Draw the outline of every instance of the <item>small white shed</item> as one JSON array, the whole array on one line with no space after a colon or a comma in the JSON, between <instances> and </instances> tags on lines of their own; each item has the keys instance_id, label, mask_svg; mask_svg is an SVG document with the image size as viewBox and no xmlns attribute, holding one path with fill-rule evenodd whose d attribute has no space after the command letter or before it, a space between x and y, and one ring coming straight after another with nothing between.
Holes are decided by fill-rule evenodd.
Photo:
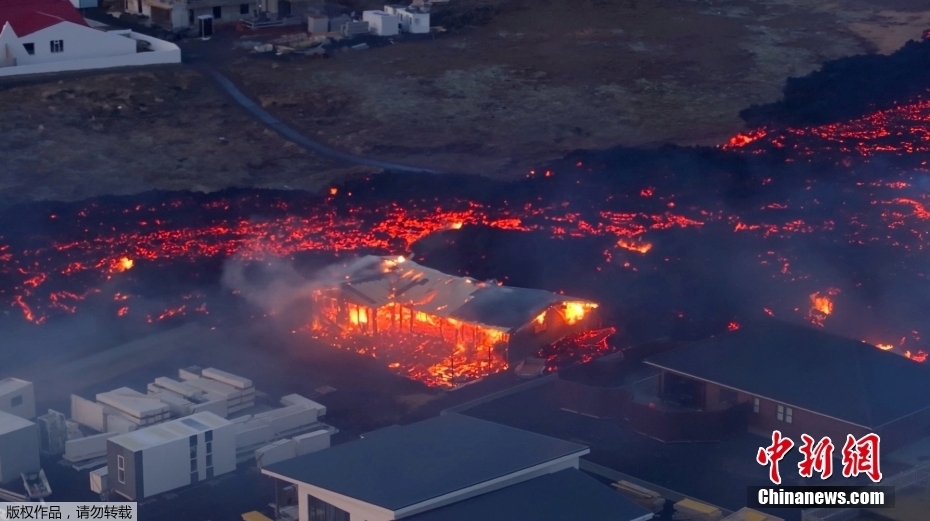
<instances>
[{"instance_id":1,"label":"small white shed","mask_svg":"<svg viewBox=\"0 0 930 521\"><path fill-rule=\"evenodd\" d=\"M383 36L394 36L399 34L400 21L397 15L390 14L380 10L363 11L363 21L368 22L370 32L376 35Z\"/></svg>"}]
</instances>

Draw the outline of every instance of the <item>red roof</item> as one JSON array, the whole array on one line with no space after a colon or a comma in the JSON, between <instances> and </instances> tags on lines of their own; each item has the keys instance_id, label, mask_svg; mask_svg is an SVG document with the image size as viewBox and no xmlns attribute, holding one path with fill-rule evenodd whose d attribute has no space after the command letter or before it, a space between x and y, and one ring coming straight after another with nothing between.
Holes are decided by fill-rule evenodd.
<instances>
[{"instance_id":1,"label":"red roof","mask_svg":"<svg viewBox=\"0 0 930 521\"><path fill-rule=\"evenodd\" d=\"M86 22L78 11L69 0L0 0L0 28L9 22L18 37L22 37L65 21L87 26Z\"/></svg>"}]
</instances>

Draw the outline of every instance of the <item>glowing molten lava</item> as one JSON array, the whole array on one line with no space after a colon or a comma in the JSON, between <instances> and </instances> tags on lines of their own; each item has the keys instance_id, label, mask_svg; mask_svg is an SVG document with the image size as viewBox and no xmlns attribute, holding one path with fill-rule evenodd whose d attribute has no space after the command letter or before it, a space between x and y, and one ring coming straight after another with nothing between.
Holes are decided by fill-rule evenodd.
<instances>
[{"instance_id":1,"label":"glowing molten lava","mask_svg":"<svg viewBox=\"0 0 930 521\"><path fill-rule=\"evenodd\" d=\"M890 344L886 344L879 343L875 345L880 349L886 351L894 349L894 345Z\"/></svg>"},{"instance_id":2,"label":"glowing molten lava","mask_svg":"<svg viewBox=\"0 0 930 521\"><path fill-rule=\"evenodd\" d=\"M637 242L632 240L622 239L616 243L618 247L632 251L644 254L648 252L652 249L652 244L645 242Z\"/></svg>"},{"instance_id":3,"label":"glowing molten lava","mask_svg":"<svg viewBox=\"0 0 930 521\"><path fill-rule=\"evenodd\" d=\"M731 321L728 325L727 327L728 331L735 331L739 329L740 327L739 323L734 321Z\"/></svg>"}]
</instances>

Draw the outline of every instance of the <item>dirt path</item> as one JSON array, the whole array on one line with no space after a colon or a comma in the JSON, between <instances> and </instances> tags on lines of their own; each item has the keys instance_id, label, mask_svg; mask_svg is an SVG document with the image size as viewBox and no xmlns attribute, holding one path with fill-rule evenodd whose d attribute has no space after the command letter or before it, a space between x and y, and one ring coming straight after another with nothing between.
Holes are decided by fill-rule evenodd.
<instances>
[{"instance_id":1,"label":"dirt path","mask_svg":"<svg viewBox=\"0 0 930 521\"><path fill-rule=\"evenodd\" d=\"M212 77L220 88L233 98L241 107L257 120L276 132L284 138L296 144L309 151L331 159L351 164L369 166L389 170L405 172L438 174L442 171L420 168L368 158L339 151L309 138L285 124L255 103L239 90L232 81L214 69L207 69L202 71L206 75Z\"/></svg>"}]
</instances>

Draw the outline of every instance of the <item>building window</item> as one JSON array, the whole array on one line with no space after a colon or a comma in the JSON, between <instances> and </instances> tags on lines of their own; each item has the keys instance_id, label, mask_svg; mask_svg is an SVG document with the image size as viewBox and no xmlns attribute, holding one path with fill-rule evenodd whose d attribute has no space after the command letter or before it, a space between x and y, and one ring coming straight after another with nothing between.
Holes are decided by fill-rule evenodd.
<instances>
[{"instance_id":1,"label":"building window","mask_svg":"<svg viewBox=\"0 0 930 521\"><path fill-rule=\"evenodd\" d=\"M206 454L210 455L211 453L212 455L212 442L206 442Z\"/></svg>"},{"instance_id":2,"label":"building window","mask_svg":"<svg viewBox=\"0 0 930 521\"><path fill-rule=\"evenodd\" d=\"M752 399L752 405L753 413L759 414L760 410L760 400L757 396Z\"/></svg>"},{"instance_id":3,"label":"building window","mask_svg":"<svg viewBox=\"0 0 930 521\"><path fill-rule=\"evenodd\" d=\"M63 40L54 40L50 42L50 48L52 53L59 53L63 52Z\"/></svg>"},{"instance_id":4,"label":"building window","mask_svg":"<svg viewBox=\"0 0 930 521\"><path fill-rule=\"evenodd\" d=\"M16 407L23 404L23 399L22 395L18 395L11 398L11 407Z\"/></svg>"},{"instance_id":5,"label":"building window","mask_svg":"<svg viewBox=\"0 0 930 521\"><path fill-rule=\"evenodd\" d=\"M125 461L124 456L118 454L117 459L117 478L119 483L125 484Z\"/></svg>"},{"instance_id":6,"label":"building window","mask_svg":"<svg viewBox=\"0 0 930 521\"><path fill-rule=\"evenodd\" d=\"M211 454L207 454L206 457L206 466L208 467L212 467L213 465L213 455Z\"/></svg>"},{"instance_id":7,"label":"building window","mask_svg":"<svg viewBox=\"0 0 930 521\"><path fill-rule=\"evenodd\" d=\"M308 512L309 514L308 521L350 521L349 513L334 506L311 495L308 495Z\"/></svg>"},{"instance_id":8,"label":"building window","mask_svg":"<svg viewBox=\"0 0 930 521\"><path fill-rule=\"evenodd\" d=\"M221 19L222 17L222 7L220 6L217 6L213 7L213 17L216 19Z\"/></svg>"},{"instance_id":9,"label":"building window","mask_svg":"<svg viewBox=\"0 0 930 521\"><path fill-rule=\"evenodd\" d=\"M23 45L27 54L32 55L36 54L35 53L35 47L34 43L24 43Z\"/></svg>"},{"instance_id":10,"label":"building window","mask_svg":"<svg viewBox=\"0 0 930 521\"><path fill-rule=\"evenodd\" d=\"M249 4L245 3L247 4L240 4L240 14L249 14L250 12L250 8Z\"/></svg>"},{"instance_id":11,"label":"building window","mask_svg":"<svg viewBox=\"0 0 930 521\"><path fill-rule=\"evenodd\" d=\"M777 405L777 411L776 416L777 420L782 421L789 424L793 422L793 408L781 405Z\"/></svg>"}]
</instances>

